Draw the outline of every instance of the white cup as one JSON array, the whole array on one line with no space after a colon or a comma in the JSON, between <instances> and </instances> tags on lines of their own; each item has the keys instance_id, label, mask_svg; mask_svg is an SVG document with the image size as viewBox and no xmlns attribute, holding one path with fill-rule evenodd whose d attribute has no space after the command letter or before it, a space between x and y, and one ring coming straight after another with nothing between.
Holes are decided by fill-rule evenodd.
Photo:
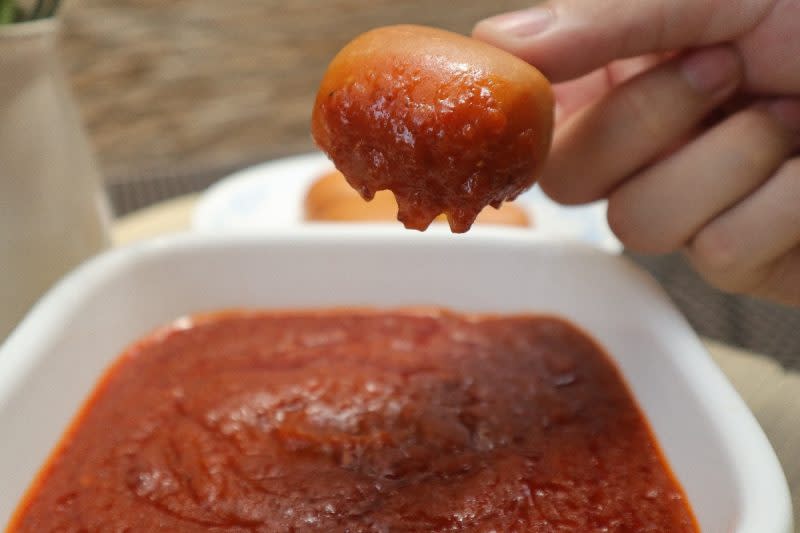
<instances>
[{"instance_id":1,"label":"white cup","mask_svg":"<svg viewBox=\"0 0 800 533\"><path fill-rule=\"evenodd\" d=\"M58 21L51 19L0 26L0 343L44 291L55 281L72 268L108 245L109 210L96 167L61 68L57 49Z\"/></svg>"}]
</instances>

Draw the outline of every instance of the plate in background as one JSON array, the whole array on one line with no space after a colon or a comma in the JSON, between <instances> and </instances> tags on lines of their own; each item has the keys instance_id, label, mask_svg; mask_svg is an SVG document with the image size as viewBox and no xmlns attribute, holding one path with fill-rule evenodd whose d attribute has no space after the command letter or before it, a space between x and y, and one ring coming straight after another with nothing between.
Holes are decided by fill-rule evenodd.
<instances>
[{"instance_id":1,"label":"plate in background","mask_svg":"<svg viewBox=\"0 0 800 533\"><path fill-rule=\"evenodd\" d=\"M334 167L323 153L316 152L272 161L247 168L222 179L202 195L193 213L192 228L200 232L241 231L249 232L282 229L311 224L303 220L303 203L307 190L316 179ZM516 204L528 211L535 226L528 231L568 240L584 241L610 251L618 252L623 248L611 231L606 221L606 202L598 202L584 206L567 207L554 203L536 186L518 198ZM400 222L388 225L403 230Z\"/></svg>"}]
</instances>

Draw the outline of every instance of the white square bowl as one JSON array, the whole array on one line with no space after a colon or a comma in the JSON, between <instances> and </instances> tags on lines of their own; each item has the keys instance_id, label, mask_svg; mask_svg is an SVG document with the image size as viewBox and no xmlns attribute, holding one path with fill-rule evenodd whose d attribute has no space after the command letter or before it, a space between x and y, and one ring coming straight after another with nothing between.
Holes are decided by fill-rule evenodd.
<instances>
[{"instance_id":1,"label":"white square bowl","mask_svg":"<svg viewBox=\"0 0 800 533\"><path fill-rule=\"evenodd\" d=\"M695 334L652 279L622 258L579 245L544 241L519 232L485 229L457 238L440 231L423 234L366 228L319 228L261 236L184 236L158 240L104 254L78 269L47 294L0 349L0 524L6 524L20 498L106 367L133 341L157 327L186 314L230 308L307 308L311 307L439 305L465 311L502 312L540 312L560 315L583 327L603 345L618 364L645 413L705 532L791 533L792 513L787 483L770 444L747 407L708 356Z\"/></svg>"}]
</instances>

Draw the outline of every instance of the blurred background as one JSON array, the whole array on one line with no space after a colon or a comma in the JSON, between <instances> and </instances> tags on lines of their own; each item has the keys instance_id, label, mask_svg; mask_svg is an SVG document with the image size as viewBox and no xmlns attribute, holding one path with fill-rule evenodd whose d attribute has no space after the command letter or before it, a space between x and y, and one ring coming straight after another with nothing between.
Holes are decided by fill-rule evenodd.
<instances>
[{"instance_id":1,"label":"blurred background","mask_svg":"<svg viewBox=\"0 0 800 533\"><path fill-rule=\"evenodd\" d=\"M64 7L63 57L77 100L119 215L152 199L144 192L140 197L126 196L121 185L136 180L152 181L153 190L186 185L189 177L198 189L233 169L263 160L312 150L309 128L310 111L320 77L335 52L356 35L375 26L407 22L434 25L467 34L476 21L489 15L530 5L530 0L463 0L455 3L412 0L107 0L68 0Z\"/></svg>"},{"instance_id":2,"label":"blurred background","mask_svg":"<svg viewBox=\"0 0 800 533\"><path fill-rule=\"evenodd\" d=\"M141 0L68 0L63 10L62 60L101 168L117 217L162 200L201 190L232 171L265 160L312 150L308 121L316 87L326 65L339 48L358 33L375 26L405 22L433 25L464 33L485 16L530 5L530 0L463 0L455 3L412 0ZM787 367L800 367L800 311L721 293L706 286L678 256L633 258L655 274L697 330L704 335L771 355Z\"/></svg>"}]
</instances>

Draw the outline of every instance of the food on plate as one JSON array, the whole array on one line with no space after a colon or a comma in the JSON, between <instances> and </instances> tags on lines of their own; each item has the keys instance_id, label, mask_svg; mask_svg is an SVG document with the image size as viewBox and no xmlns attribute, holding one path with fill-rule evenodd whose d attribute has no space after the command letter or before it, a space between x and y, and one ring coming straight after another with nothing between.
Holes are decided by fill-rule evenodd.
<instances>
[{"instance_id":1,"label":"food on plate","mask_svg":"<svg viewBox=\"0 0 800 533\"><path fill-rule=\"evenodd\" d=\"M312 184L305 197L304 212L305 220L319 222L363 222L390 221L396 218L398 207L394 196L388 191L378 191L370 202L365 202L347 182L344 176L338 171L332 171L323 175ZM513 203L505 203L498 210L488 206L478 216L476 220L478 224L526 227L532 226L528 212ZM442 214L434 220L438 222L447 221Z\"/></svg>"},{"instance_id":2,"label":"food on plate","mask_svg":"<svg viewBox=\"0 0 800 533\"><path fill-rule=\"evenodd\" d=\"M308 221L375 221L392 220L396 217L397 205L392 195L387 191L378 191L370 202L366 202L350 187L342 174L334 170L321 176L312 183L305 196L304 205L304 218Z\"/></svg>"},{"instance_id":3,"label":"food on plate","mask_svg":"<svg viewBox=\"0 0 800 533\"><path fill-rule=\"evenodd\" d=\"M495 207L513 199L533 184L548 153L552 135L554 98L549 84L538 70L517 57L474 39L435 28L406 25L380 28L365 33L346 45L332 61L320 85L312 115L312 131L315 141L363 198L369 200L380 190L391 190L399 206L397 217L407 227L424 231L437 215L445 214L453 232L466 232L484 207L491 205Z\"/></svg>"},{"instance_id":4,"label":"food on plate","mask_svg":"<svg viewBox=\"0 0 800 533\"><path fill-rule=\"evenodd\" d=\"M671 473L643 417L614 364L588 336L562 319L534 316L472 316L431 309L393 311L232 312L183 320L136 343L108 370L23 501L9 529L20 532L79 531L548 531L698 531L686 498Z\"/></svg>"}]
</instances>

